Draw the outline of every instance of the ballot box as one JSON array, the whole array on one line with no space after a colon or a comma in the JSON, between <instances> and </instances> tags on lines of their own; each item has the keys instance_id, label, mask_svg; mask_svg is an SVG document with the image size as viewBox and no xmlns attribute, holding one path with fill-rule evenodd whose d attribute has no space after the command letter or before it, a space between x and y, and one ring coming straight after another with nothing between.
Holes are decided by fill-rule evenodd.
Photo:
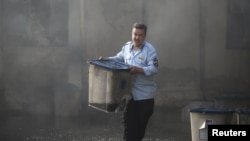
<instances>
[{"instance_id":1,"label":"ballot box","mask_svg":"<svg viewBox=\"0 0 250 141\"><path fill-rule=\"evenodd\" d=\"M88 105L93 108L106 112L113 112L124 111L126 104L130 97L131 89L131 83L132 77L130 73L129 72L129 66L125 63L114 60L92 60L88 62L89 66L88 74L89 78L88 97Z\"/></svg>"},{"instance_id":2,"label":"ballot box","mask_svg":"<svg viewBox=\"0 0 250 141\"><path fill-rule=\"evenodd\" d=\"M234 119L234 110L228 109L222 109L214 108L216 109L200 108L196 108L194 109L190 109L190 115L191 131L191 135L192 141L208 141L208 125L221 125L236 124L235 120Z\"/></svg>"}]
</instances>

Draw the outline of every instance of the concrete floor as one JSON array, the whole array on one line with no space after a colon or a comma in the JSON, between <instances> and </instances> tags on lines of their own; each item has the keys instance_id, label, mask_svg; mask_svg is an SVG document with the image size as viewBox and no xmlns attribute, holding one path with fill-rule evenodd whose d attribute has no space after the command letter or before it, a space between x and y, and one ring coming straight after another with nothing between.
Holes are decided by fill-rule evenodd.
<instances>
[{"instance_id":1,"label":"concrete floor","mask_svg":"<svg viewBox=\"0 0 250 141\"><path fill-rule=\"evenodd\" d=\"M121 141L122 139L123 128L122 123L122 113L105 113L92 108L88 108L86 112L79 117L63 118L56 118L41 116L34 116L19 114L11 114L7 116L2 116L0 126L0 140L3 141ZM144 141L191 141L190 123L184 122L181 121L181 111L174 109L164 109L165 112L156 109L154 114L149 123Z\"/></svg>"}]
</instances>

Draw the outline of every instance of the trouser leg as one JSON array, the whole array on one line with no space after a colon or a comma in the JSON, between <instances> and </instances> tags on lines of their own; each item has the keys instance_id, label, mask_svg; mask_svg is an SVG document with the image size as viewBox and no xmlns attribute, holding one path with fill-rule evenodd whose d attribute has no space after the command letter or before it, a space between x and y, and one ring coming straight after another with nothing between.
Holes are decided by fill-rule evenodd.
<instances>
[{"instance_id":1,"label":"trouser leg","mask_svg":"<svg viewBox=\"0 0 250 141\"><path fill-rule=\"evenodd\" d=\"M127 105L126 109L124 113L124 140L127 141L136 141L137 137L136 135L138 130L137 131L137 127L136 123L137 125L135 118L136 120L136 112L135 105L135 101L131 100L130 100Z\"/></svg>"},{"instance_id":2,"label":"trouser leg","mask_svg":"<svg viewBox=\"0 0 250 141\"><path fill-rule=\"evenodd\" d=\"M140 141L144 138L148 122L153 113L154 102L153 98L152 100L146 100L140 103L138 103L138 112L137 110L138 116L138 121L137 119L138 125L138 141Z\"/></svg>"},{"instance_id":3,"label":"trouser leg","mask_svg":"<svg viewBox=\"0 0 250 141\"><path fill-rule=\"evenodd\" d=\"M147 125L148 122L153 112L154 104L154 100L152 99L148 100L144 100L138 101L130 100L127 106L127 108L125 112L124 113L124 140L129 141L141 141L144 137Z\"/></svg>"}]
</instances>

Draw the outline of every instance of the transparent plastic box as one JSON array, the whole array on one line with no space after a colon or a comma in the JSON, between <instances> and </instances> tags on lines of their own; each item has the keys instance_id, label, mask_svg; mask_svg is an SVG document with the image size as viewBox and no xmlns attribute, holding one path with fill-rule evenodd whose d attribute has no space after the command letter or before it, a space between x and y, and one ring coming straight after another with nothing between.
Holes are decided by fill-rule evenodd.
<instances>
[{"instance_id":1,"label":"transparent plastic box","mask_svg":"<svg viewBox=\"0 0 250 141\"><path fill-rule=\"evenodd\" d=\"M93 60L89 61L89 84L88 105L93 108L106 112L113 112L124 111L124 110L126 103L130 97L131 87L131 80L132 76L129 72L129 66L123 63L124 62L120 62L113 60Z\"/></svg>"}]
</instances>

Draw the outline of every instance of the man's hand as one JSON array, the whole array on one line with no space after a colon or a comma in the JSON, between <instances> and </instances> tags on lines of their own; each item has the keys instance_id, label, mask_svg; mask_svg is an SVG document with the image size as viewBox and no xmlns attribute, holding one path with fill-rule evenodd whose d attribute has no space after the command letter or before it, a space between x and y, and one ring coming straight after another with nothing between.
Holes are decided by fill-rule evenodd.
<instances>
[{"instance_id":1,"label":"man's hand","mask_svg":"<svg viewBox=\"0 0 250 141\"><path fill-rule=\"evenodd\" d=\"M130 69L130 73L144 73L144 70L141 68L134 66L133 65Z\"/></svg>"},{"instance_id":2,"label":"man's hand","mask_svg":"<svg viewBox=\"0 0 250 141\"><path fill-rule=\"evenodd\" d=\"M108 57L103 57L101 56L97 59L100 60L108 60Z\"/></svg>"}]
</instances>

